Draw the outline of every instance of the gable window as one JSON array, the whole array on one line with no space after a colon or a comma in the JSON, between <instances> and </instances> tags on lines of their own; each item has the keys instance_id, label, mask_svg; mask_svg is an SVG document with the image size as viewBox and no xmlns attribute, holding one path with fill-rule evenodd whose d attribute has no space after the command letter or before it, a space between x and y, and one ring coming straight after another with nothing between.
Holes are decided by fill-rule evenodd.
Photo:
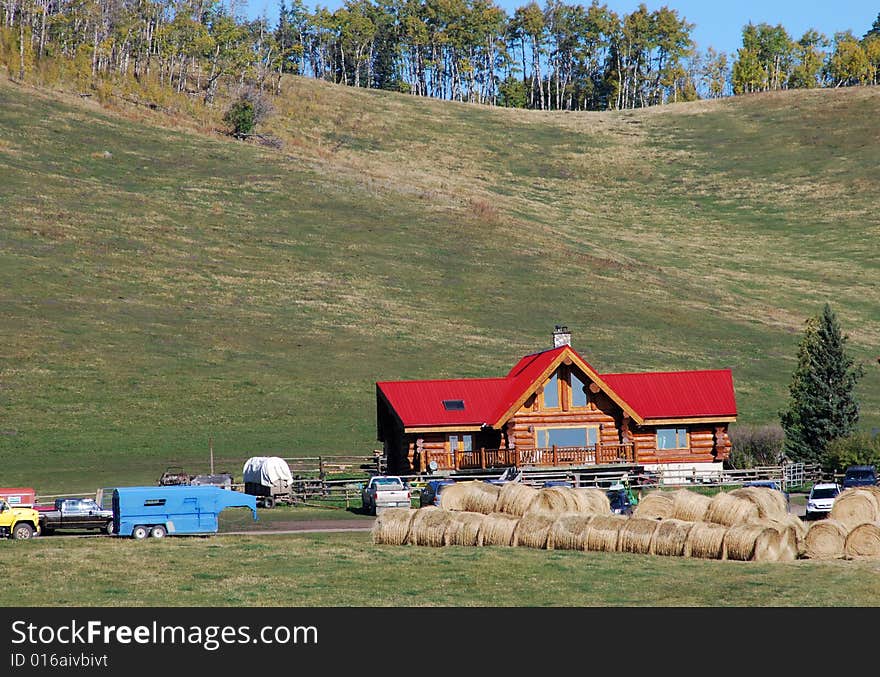
<instances>
[{"instance_id":1,"label":"gable window","mask_svg":"<svg viewBox=\"0 0 880 677\"><path fill-rule=\"evenodd\" d=\"M656 433L657 439L657 444L656 448L659 450L682 449L688 448L687 432L685 428L659 428Z\"/></svg>"},{"instance_id":2,"label":"gable window","mask_svg":"<svg viewBox=\"0 0 880 677\"><path fill-rule=\"evenodd\" d=\"M545 385L543 391L543 407L547 409L560 408L559 383L558 373L554 373Z\"/></svg>"},{"instance_id":3,"label":"gable window","mask_svg":"<svg viewBox=\"0 0 880 677\"><path fill-rule=\"evenodd\" d=\"M570 376L571 388L571 407L586 407L588 403L587 396L585 389L585 384L572 372Z\"/></svg>"},{"instance_id":4,"label":"gable window","mask_svg":"<svg viewBox=\"0 0 880 677\"><path fill-rule=\"evenodd\" d=\"M593 446L597 443L599 430L597 426L587 426L583 427L553 428L536 428L536 448L567 447L586 447Z\"/></svg>"}]
</instances>

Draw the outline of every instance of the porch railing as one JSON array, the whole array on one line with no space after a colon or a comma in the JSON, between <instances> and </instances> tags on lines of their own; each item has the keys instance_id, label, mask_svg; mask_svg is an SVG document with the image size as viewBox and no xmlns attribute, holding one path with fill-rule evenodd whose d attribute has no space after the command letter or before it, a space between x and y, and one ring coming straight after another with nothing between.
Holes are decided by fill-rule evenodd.
<instances>
[{"instance_id":1,"label":"porch railing","mask_svg":"<svg viewBox=\"0 0 880 677\"><path fill-rule=\"evenodd\" d=\"M433 460L441 470L451 470L514 467L541 467L627 464L635 462L633 444L599 444L586 447L558 447L527 449L482 449L467 451L428 453L425 460L426 466Z\"/></svg>"}]
</instances>

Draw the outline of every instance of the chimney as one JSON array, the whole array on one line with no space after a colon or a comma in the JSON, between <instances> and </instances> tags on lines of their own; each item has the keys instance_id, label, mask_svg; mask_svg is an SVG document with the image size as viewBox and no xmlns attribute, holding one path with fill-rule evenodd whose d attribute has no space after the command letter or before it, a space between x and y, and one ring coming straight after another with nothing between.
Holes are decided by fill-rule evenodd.
<instances>
[{"instance_id":1,"label":"chimney","mask_svg":"<svg viewBox=\"0 0 880 677\"><path fill-rule=\"evenodd\" d=\"M561 325L556 325L553 334L553 347L557 348L564 345L571 345L571 334L567 326Z\"/></svg>"}]
</instances>

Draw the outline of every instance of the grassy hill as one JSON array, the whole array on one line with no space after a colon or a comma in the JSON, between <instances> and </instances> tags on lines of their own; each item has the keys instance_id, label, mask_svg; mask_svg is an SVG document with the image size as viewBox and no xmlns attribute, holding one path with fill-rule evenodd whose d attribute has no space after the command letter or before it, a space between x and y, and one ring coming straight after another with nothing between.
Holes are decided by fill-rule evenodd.
<instances>
[{"instance_id":1,"label":"grassy hill","mask_svg":"<svg viewBox=\"0 0 880 677\"><path fill-rule=\"evenodd\" d=\"M547 347L556 322L572 328L574 347L604 371L732 367L742 422L771 422L784 405L803 322L830 300L868 373L859 385L863 427L880 426L880 283L876 197L880 192L880 91L876 88L789 92L615 113L554 113L493 109L348 88L292 77L265 130L285 140L281 152L196 131L181 121L133 109L106 110L89 100L0 83L0 450L5 484L35 485L42 491L84 491L116 483L153 482L169 463L206 469L209 437L219 459L239 460L255 454L369 453L375 446L374 381L384 379L502 375L524 353Z\"/></svg>"}]
</instances>

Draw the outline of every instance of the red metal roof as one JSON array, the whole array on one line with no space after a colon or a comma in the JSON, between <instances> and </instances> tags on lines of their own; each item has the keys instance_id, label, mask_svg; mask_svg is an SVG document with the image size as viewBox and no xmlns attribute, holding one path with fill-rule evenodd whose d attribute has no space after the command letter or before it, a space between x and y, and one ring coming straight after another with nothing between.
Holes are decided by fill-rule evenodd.
<instances>
[{"instance_id":1,"label":"red metal roof","mask_svg":"<svg viewBox=\"0 0 880 677\"><path fill-rule=\"evenodd\" d=\"M602 374L601 377L610 388L625 401L644 419L711 417L736 416L737 411L731 370L717 370Z\"/></svg>"},{"instance_id":2,"label":"red metal roof","mask_svg":"<svg viewBox=\"0 0 880 677\"><path fill-rule=\"evenodd\" d=\"M504 391L509 388L509 381L504 378L463 379L377 382L377 385L406 427L450 426L459 425L481 425L490 420ZM445 410L443 400L462 400L465 407L461 410Z\"/></svg>"},{"instance_id":3,"label":"red metal roof","mask_svg":"<svg viewBox=\"0 0 880 677\"><path fill-rule=\"evenodd\" d=\"M430 427L492 425L500 420L516 402L537 385L537 380L567 349L596 374L595 369L568 345L524 356L504 378L488 378L377 382L377 386L406 427ZM669 418L726 417L737 415L731 372L727 370L597 374L602 381L642 419ZM464 408L460 410L446 410L443 400L463 400Z\"/></svg>"}]
</instances>

